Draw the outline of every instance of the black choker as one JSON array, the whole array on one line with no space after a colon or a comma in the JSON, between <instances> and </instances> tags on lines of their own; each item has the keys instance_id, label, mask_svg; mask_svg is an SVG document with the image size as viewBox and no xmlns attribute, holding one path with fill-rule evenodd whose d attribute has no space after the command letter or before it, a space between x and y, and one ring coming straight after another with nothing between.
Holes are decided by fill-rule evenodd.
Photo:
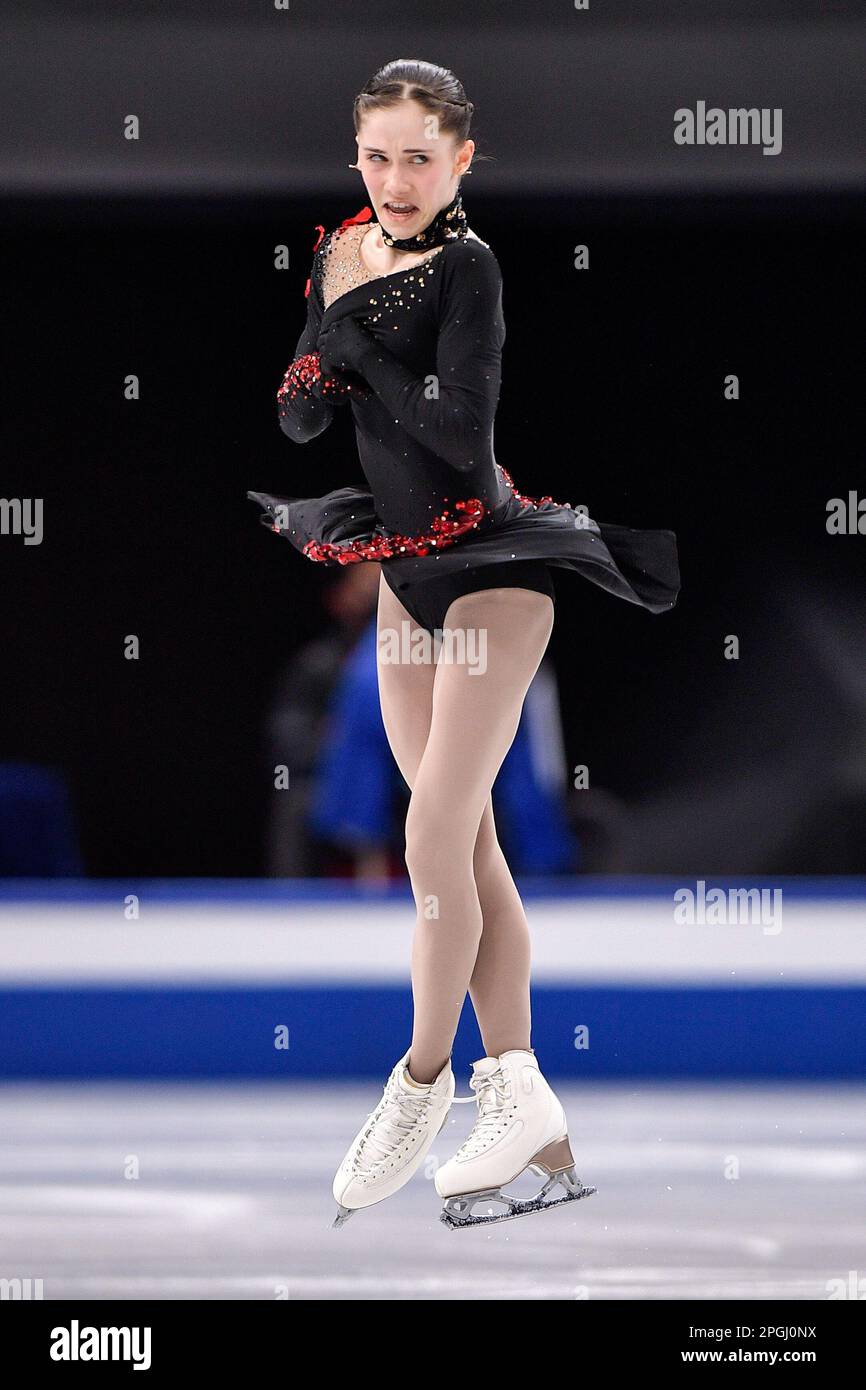
<instances>
[{"instance_id":1,"label":"black choker","mask_svg":"<svg viewBox=\"0 0 866 1390\"><path fill-rule=\"evenodd\" d=\"M392 237L380 224L383 242L386 246L402 250L419 251L467 236L469 229L459 189L454 199L449 205L440 210L429 224L420 232L410 237L403 239Z\"/></svg>"}]
</instances>

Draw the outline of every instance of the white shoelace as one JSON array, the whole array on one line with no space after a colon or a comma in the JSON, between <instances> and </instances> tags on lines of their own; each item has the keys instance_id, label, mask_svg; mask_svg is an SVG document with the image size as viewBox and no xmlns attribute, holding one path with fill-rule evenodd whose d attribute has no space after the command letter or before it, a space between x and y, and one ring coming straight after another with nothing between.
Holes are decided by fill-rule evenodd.
<instances>
[{"instance_id":1,"label":"white shoelace","mask_svg":"<svg viewBox=\"0 0 866 1390\"><path fill-rule=\"evenodd\" d=\"M433 1093L429 1091L415 1096L404 1093L396 1083L380 1102L378 1107L368 1115L369 1129L365 1133L359 1146L363 1159L356 1150L353 1163L356 1172L367 1176L371 1175L375 1167L394 1152L404 1140L418 1120L423 1118ZM450 1104L477 1103L477 1093L467 1097L453 1097ZM376 1133L369 1132L375 1127Z\"/></svg>"},{"instance_id":2,"label":"white shoelace","mask_svg":"<svg viewBox=\"0 0 866 1390\"><path fill-rule=\"evenodd\" d=\"M495 1071L471 1077L469 1085L475 1091L479 1107L479 1114L471 1133L460 1147L458 1154L463 1157L473 1157L483 1150L496 1136L501 1126L502 1111L508 1099L507 1091L508 1083L501 1069L497 1067Z\"/></svg>"},{"instance_id":3,"label":"white shoelace","mask_svg":"<svg viewBox=\"0 0 866 1390\"><path fill-rule=\"evenodd\" d=\"M407 1095L396 1084L383 1099L376 1111L370 1113L371 1131L366 1132L361 1142L361 1157L356 1153L354 1166L359 1173L370 1175L375 1167L394 1152L400 1146L429 1109L434 1095L432 1090L416 1096Z\"/></svg>"}]
</instances>

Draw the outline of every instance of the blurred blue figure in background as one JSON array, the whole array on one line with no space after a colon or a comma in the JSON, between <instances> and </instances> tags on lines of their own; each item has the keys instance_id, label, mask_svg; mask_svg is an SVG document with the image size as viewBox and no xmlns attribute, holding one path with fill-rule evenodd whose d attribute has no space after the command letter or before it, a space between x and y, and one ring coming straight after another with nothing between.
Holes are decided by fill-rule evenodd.
<instances>
[{"instance_id":1,"label":"blurred blue figure in background","mask_svg":"<svg viewBox=\"0 0 866 1390\"><path fill-rule=\"evenodd\" d=\"M34 763L10 762L0 763L0 877L80 877L85 873L76 817L67 775L64 771Z\"/></svg>"},{"instance_id":2,"label":"blurred blue figure in background","mask_svg":"<svg viewBox=\"0 0 866 1390\"><path fill-rule=\"evenodd\" d=\"M328 726L319 748L308 812L308 827L316 835L354 853L363 876L387 876L392 850L403 860L399 847L408 789L397 767L387 739L380 708L377 675L377 630L374 616L351 652L330 697ZM493 787L493 804L499 840L514 871L526 874L567 874L581 869L579 845L568 824L564 799L565 765L555 674L545 657L527 693L517 733Z\"/></svg>"}]
</instances>

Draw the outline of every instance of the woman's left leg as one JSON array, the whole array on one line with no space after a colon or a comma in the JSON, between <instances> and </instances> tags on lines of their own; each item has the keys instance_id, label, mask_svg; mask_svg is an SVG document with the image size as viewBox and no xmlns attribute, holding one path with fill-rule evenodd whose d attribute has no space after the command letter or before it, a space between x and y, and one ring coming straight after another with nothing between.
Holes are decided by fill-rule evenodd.
<instances>
[{"instance_id":1,"label":"woman's left leg","mask_svg":"<svg viewBox=\"0 0 866 1390\"><path fill-rule=\"evenodd\" d=\"M450 605L444 626L483 630L486 640L486 669L439 659L435 673L430 731L414 782L406 823L406 859L418 913L412 952L412 977L415 1019L411 1051L413 1078L426 1082L437 1076L448 1059L462 1008L477 963L483 920L473 864L482 819L496 776L516 733L526 692L544 654L553 625L554 605L548 595L517 588L493 588L462 595ZM491 979L492 960L482 959L481 994Z\"/></svg>"},{"instance_id":2,"label":"woman's left leg","mask_svg":"<svg viewBox=\"0 0 866 1390\"><path fill-rule=\"evenodd\" d=\"M497 836L491 795L489 796L480 824L474 853L473 872L483 910L483 930L469 987L469 991L486 1055L496 1058L509 1049L530 1049L531 1023L530 988L531 940L523 904Z\"/></svg>"}]
</instances>

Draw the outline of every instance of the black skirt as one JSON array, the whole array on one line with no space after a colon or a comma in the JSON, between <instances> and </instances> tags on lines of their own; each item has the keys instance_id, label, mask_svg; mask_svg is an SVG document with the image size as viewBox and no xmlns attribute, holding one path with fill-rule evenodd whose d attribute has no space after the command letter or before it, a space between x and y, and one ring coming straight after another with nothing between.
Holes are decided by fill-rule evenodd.
<instances>
[{"instance_id":1,"label":"black skirt","mask_svg":"<svg viewBox=\"0 0 866 1390\"><path fill-rule=\"evenodd\" d=\"M418 538L399 537L382 526L376 514L371 492L355 487L344 487L317 498L298 499L250 491L245 495L262 507L261 523L289 541L300 552L330 566L377 558L387 569L387 579L398 596L416 597L428 579L510 561L535 560L576 572L613 595L658 614L673 609L681 586L675 532L664 529L640 529L596 521L568 505L543 499L537 501L512 494L449 544L446 537L425 545L426 553L412 553Z\"/></svg>"}]
</instances>

